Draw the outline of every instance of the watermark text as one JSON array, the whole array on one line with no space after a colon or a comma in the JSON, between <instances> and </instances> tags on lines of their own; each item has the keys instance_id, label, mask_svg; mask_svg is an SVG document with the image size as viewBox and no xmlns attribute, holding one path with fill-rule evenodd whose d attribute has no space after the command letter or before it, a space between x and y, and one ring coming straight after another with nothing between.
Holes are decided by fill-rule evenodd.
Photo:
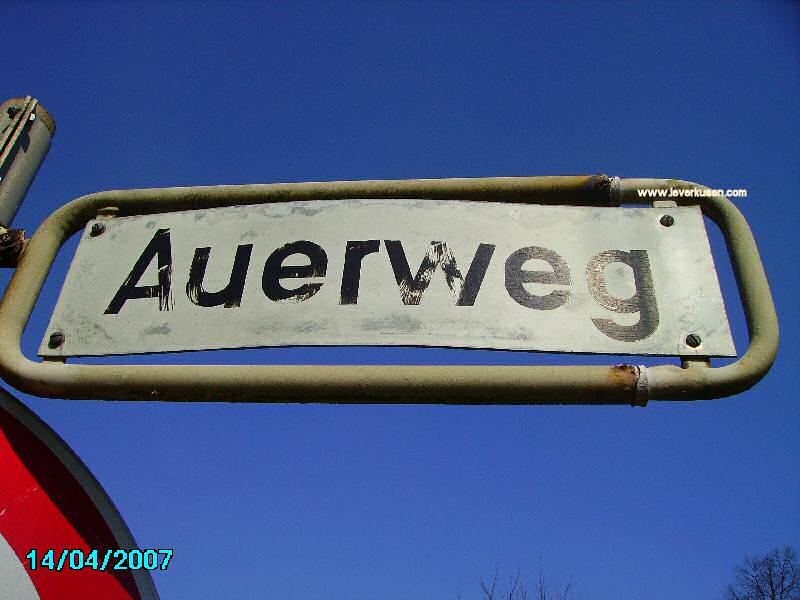
<instances>
[{"instance_id":1,"label":"watermark text","mask_svg":"<svg viewBox=\"0 0 800 600\"><path fill-rule=\"evenodd\" d=\"M671 188L667 189L637 189L639 198L682 198L713 197L740 198L747 197L747 189L710 189L688 188Z\"/></svg>"}]
</instances>

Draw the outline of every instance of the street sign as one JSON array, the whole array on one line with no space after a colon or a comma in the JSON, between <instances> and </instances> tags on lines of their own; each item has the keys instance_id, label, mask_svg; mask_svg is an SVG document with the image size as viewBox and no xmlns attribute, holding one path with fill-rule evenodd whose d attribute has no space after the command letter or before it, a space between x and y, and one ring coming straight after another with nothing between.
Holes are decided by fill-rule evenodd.
<instances>
[{"instance_id":1,"label":"street sign","mask_svg":"<svg viewBox=\"0 0 800 600\"><path fill-rule=\"evenodd\" d=\"M736 356L700 209L696 206L663 208L556 206L432 200L352 199L289 202L180 211L90 221L85 229L38 354L47 357L88 356L291 345L403 345L645 355Z\"/></svg>"},{"instance_id":2,"label":"street sign","mask_svg":"<svg viewBox=\"0 0 800 600\"><path fill-rule=\"evenodd\" d=\"M693 400L727 397L752 387L769 371L778 350L779 327L770 288L753 234L743 214L733 203L700 184L674 179L624 179L593 175L578 176L314 182L101 191L76 199L49 216L26 245L0 305L0 377L24 392L54 398L175 401L598 404L646 405L650 400ZM386 323L375 318L357 333L340 318L341 310L371 311L376 316L420 310L420 337L433 345L445 345L460 337L468 347L496 346L486 330L523 309L525 330L532 342L565 339L565 350L580 353L578 344L601 335L603 352L635 353L670 330L663 352L679 354L681 363L642 364L418 365L132 364L96 364L68 361L71 343L103 329L108 318L123 325L100 334L109 347L99 350L84 342L81 353L145 351L136 339L115 340L141 331L144 337L191 337L203 347L218 347L230 329L239 348L245 335L265 335L320 302L330 308L321 322L306 322L303 344L321 343L318 332L333 323L333 343L364 342L369 329L383 343L405 332L381 332ZM57 255L69 237L84 231L79 249L94 241L111 240L101 253L82 250L89 262L76 258L59 307L45 336L49 360L33 361L22 350L22 335ZM718 343L729 331L702 223L706 217L716 224L725 240L750 340L735 362L714 368L708 356L732 352L732 344ZM668 207L641 208L644 190L672 196L675 189L687 192ZM427 325L437 306L458 316L440 331ZM226 218L204 228L203 222L238 213L239 234L212 239L232 221ZM249 302L257 302L259 318L245 326L218 315L246 314ZM325 208L372 206L346 221ZM123 229L139 217L136 243ZM463 318L477 308L488 309L488 319ZM182 306L195 313L168 323ZM155 314L162 318L142 329L141 318ZM77 295L75 281L85 281L85 294ZM565 209L558 219L544 208ZM94 261L107 264L91 277ZM70 330L69 313L77 314L75 330ZM498 294L504 310L491 306ZM387 303L373 304L392 290ZM300 228L287 219L303 217ZM693 219L690 233L679 233ZM372 306L362 302L374 293ZM380 276L387 286L374 286Z\"/></svg>"},{"instance_id":3,"label":"street sign","mask_svg":"<svg viewBox=\"0 0 800 600\"><path fill-rule=\"evenodd\" d=\"M0 598L24 600L57 600L75 598L90 600L157 600L158 596L150 571L138 557L147 552L139 550L125 522L106 493L82 461L54 431L18 400L0 388L0 470L2 477L0 488Z\"/></svg>"}]
</instances>

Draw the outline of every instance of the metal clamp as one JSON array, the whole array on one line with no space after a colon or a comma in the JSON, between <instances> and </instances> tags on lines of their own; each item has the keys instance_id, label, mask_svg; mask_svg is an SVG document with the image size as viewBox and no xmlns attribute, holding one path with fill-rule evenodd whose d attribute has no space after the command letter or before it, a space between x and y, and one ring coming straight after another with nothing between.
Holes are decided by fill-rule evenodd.
<instances>
[{"instance_id":1,"label":"metal clamp","mask_svg":"<svg viewBox=\"0 0 800 600\"><path fill-rule=\"evenodd\" d=\"M2 133L0 137L0 170L3 170L8 160L13 149L19 140L23 132L35 118L34 110L38 104L37 100L28 96L21 105L13 105L8 107L7 114L11 118L11 122Z\"/></svg>"},{"instance_id":2,"label":"metal clamp","mask_svg":"<svg viewBox=\"0 0 800 600\"><path fill-rule=\"evenodd\" d=\"M13 268L17 266L19 258L27 242L25 230L15 229L6 229L0 228L0 268Z\"/></svg>"},{"instance_id":3,"label":"metal clamp","mask_svg":"<svg viewBox=\"0 0 800 600\"><path fill-rule=\"evenodd\" d=\"M28 96L24 98L12 98L0 104L0 192L0 226L9 227L50 148L52 139L55 133L55 123L52 117L35 98Z\"/></svg>"}]
</instances>

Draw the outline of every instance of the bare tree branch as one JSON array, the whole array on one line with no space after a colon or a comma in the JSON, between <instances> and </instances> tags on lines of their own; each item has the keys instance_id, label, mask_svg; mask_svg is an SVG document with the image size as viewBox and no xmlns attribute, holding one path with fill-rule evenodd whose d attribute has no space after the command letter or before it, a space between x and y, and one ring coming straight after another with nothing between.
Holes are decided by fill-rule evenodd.
<instances>
[{"instance_id":1,"label":"bare tree branch","mask_svg":"<svg viewBox=\"0 0 800 600\"><path fill-rule=\"evenodd\" d=\"M539 569L538 592L538 600L546 600L546 592L544 583L543 564L541 554L539 557Z\"/></svg>"},{"instance_id":2,"label":"bare tree branch","mask_svg":"<svg viewBox=\"0 0 800 600\"><path fill-rule=\"evenodd\" d=\"M517 593L520 577L520 570L518 567L516 575L512 580L512 574L509 574L509 583L508 600L515 600L515 593Z\"/></svg>"},{"instance_id":3,"label":"bare tree branch","mask_svg":"<svg viewBox=\"0 0 800 600\"><path fill-rule=\"evenodd\" d=\"M505 574L501 578L499 563L496 567L493 578L490 582L481 575L480 580L481 596L483 600L575 600L581 598L575 595L574 586L571 577L563 589L558 587L550 588L546 582L541 555L539 561L539 575L537 589L535 594L529 590L529 579L523 576L523 570L518 566L515 570L509 569L507 577L507 588L505 584ZM463 600L460 591L456 596L456 600Z\"/></svg>"},{"instance_id":4,"label":"bare tree branch","mask_svg":"<svg viewBox=\"0 0 800 600\"><path fill-rule=\"evenodd\" d=\"M800 600L800 567L797 562L796 553L792 547L788 546L782 550L776 549L762 557L756 556L746 557L743 565L735 567L735 581L726 588L726 600Z\"/></svg>"},{"instance_id":5,"label":"bare tree branch","mask_svg":"<svg viewBox=\"0 0 800 600\"><path fill-rule=\"evenodd\" d=\"M495 600L495 589L499 572L499 565L497 565L496 568L493 580L492 579L491 589L488 588L484 581L483 577L481 577L480 584L483 591L486 597L486 600Z\"/></svg>"}]
</instances>

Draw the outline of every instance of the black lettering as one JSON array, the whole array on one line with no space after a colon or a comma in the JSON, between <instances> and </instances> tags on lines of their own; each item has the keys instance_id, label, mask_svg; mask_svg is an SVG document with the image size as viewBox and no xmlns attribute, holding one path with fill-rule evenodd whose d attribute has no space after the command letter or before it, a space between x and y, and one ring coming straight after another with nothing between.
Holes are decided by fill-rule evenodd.
<instances>
[{"instance_id":1,"label":"black lettering","mask_svg":"<svg viewBox=\"0 0 800 600\"><path fill-rule=\"evenodd\" d=\"M587 267L587 279L591 295L601 306L621 314L640 313L640 319L636 324L628 326L619 324L609 319L592 318L592 321L599 331L612 339L629 342L645 339L655 331L659 322L659 316L650 266L646 250L632 250L628 252L617 250L608 250L598 254L591 259ZM615 298L607 290L604 273L605 266L616 262L626 264L633 270L635 290L634 295L626 299Z\"/></svg>"},{"instance_id":2,"label":"black lettering","mask_svg":"<svg viewBox=\"0 0 800 600\"><path fill-rule=\"evenodd\" d=\"M436 267L441 267L457 306L472 306L479 290L495 247L490 244L480 244L469 270L465 281L458 268L455 258L445 242L432 241L426 254L422 261L415 277L412 279L409 265L401 242L396 240L384 240L404 305L419 305L423 294L429 284Z\"/></svg>"},{"instance_id":3,"label":"black lettering","mask_svg":"<svg viewBox=\"0 0 800 600\"><path fill-rule=\"evenodd\" d=\"M457 304L459 306L473 306L476 298L479 291L495 249L495 245L481 243L478 248L465 278ZM458 271L453 260L452 265L457 274Z\"/></svg>"},{"instance_id":4,"label":"black lettering","mask_svg":"<svg viewBox=\"0 0 800 600\"><path fill-rule=\"evenodd\" d=\"M342 280L340 298L340 305L346 305L357 304L359 290L362 260L366 255L379 252L379 240L369 240L367 241L348 241L346 247Z\"/></svg>"},{"instance_id":5,"label":"black lettering","mask_svg":"<svg viewBox=\"0 0 800 600\"><path fill-rule=\"evenodd\" d=\"M105 311L105 314L118 314L127 300L143 298L159 298L159 311L168 311L172 306L171 289L172 267L170 229L158 229L134 265L130 273L121 286ZM152 261L157 256L158 272L158 285L140 286L136 285Z\"/></svg>"},{"instance_id":6,"label":"black lettering","mask_svg":"<svg viewBox=\"0 0 800 600\"><path fill-rule=\"evenodd\" d=\"M211 307L223 304L225 308L239 307L241 303L246 276L249 265L253 244L245 244L237 247L229 281L225 288L217 292L208 292L202 287L211 248L207 247L196 249L189 273L189 279L186 285L186 294L193 304L204 307Z\"/></svg>"},{"instance_id":7,"label":"black lettering","mask_svg":"<svg viewBox=\"0 0 800 600\"><path fill-rule=\"evenodd\" d=\"M561 285L571 285L571 280L569 268L565 260L558 254L546 248L533 246L519 249L509 256L505 265L505 282L506 288L511 298L521 305L529 308L541 310L552 310L558 308L567 302L570 296L569 290L555 290L545 295L532 294L525 289L523 283L531 283ZM546 261L551 267L553 271L529 271L521 269L525 262L532 259L538 259Z\"/></svg>"},{"instance_id":8,"label":"black lettering","mask_svg":"<svg viewBox=\"0 0 800 600\"><path fill-rule=\"evenodd\" d=\"M316 294L323 284L319 283L306 283L295 289L286 289L280 284L281 279L294 278L325 277L327 269L327 255L319 245L309 241L302 240L287 244L273 252L266 261L262 278L262 288L266 296L273 301L289 301L302 302ZM285 259L294 254L303 254L309 258L310 264L302 266L286 266L282 264Z\"/></svg>"}]
</instances>

